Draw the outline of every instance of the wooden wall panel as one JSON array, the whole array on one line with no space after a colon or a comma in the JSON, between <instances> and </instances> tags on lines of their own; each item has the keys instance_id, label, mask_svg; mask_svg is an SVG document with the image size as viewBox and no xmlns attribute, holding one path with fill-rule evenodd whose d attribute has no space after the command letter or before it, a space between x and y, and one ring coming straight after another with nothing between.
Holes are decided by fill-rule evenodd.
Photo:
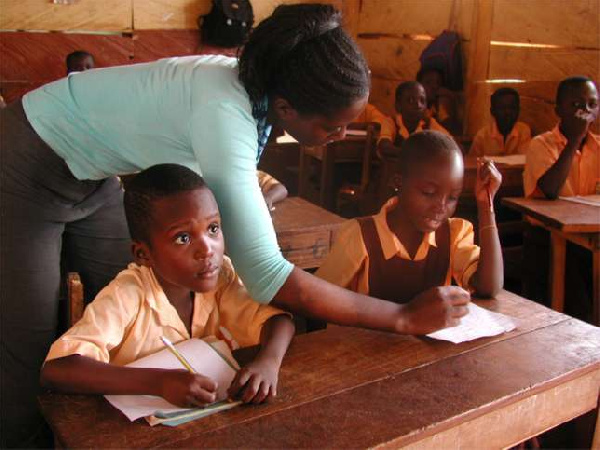
<instances>
[{"instance_id":1,"label":"wooden wall panel","mask_svg":"<svg viewBox=\"0 0 600 450\"><path fill-rule=\"evenodd\" d=\"M130 30L132 26L132 0L78 0L72 4L63 5L53 3L49 0L0 0L0 30L76 30L117 31Z\"/></svg>"},{"instance_id":2,"label":"wooden wall panel","mask_svg":"<svg viewBox=\"0 0 600 450\"><path fill-rule=\"evenodd\" d=\"M68 54L76 50L86 50L94 55L98 67L128 64L133 56L133 46L131 38L118 35L103 35L52 33L2 32L0 36L0 54L2 54L2 64L0 64L0 81L48 81L57 79L66 75L66 68L65 59Z\"/></svg>"},{"instance_id":3,"label":"wooden wall panel","mask_svg":"<svg viewBox=\"0 0 600 450\"><path fill-rule=\"evenodd\" d=\"M490 56L489 79L520 79L528 81L559 81L567 77L575 75L585 75L598 80L600 73L600 50L551 49L539 48L520 48L496 46L491 46Z\"/></svg>"},{"instance_id":4,"label":"wooden wall panel","mask_svg":"<svg viewBox=\"0 0 600 450\"><path fill-rule=\"evenodd\" d=\"M455 29L466 39L470 38L472 16L474 0L423 0L419 1L409 0L368 0L362 2L359 21L359 33L379 33L396 35L411 34L427 34L436 36L446 29Z\"/></svg>"},{"instance_id":5,"label":"wooden wall panel","mask_svg":"<svg viewBox=\"0 0 600 450\"><path fill-rule=\"evenodd\" d=\"M212 0L132 0L134 11L134 27L136 30L153 29L197 29L197 19L199 15L204 15L211 11Z\"/></svg>"},{"instance_id":6,"label":"wooden wall panel","mask_svg":"<svg viewBox=\"0 0 600 450\"><path fill-rule=\"evenodd\" d=\"M369 103L373 104L385 114L392 116L395 114L395 110L394 106L395 100L395 90L398 84L397 80L380 77L373 75L371 82L371 90L369 99Z\"/></svg>"},{"instance_id":7,"label":"wooden wall panel","mask_svg":"<svg viewBox=\"0 0 600 450\"><path fill-rule=\"evenodd\" d=\"M253 6L255 18L255 25L267 17L272 13L276 6L283 4L314 3L328 3L333 5L341 11L343 10L343 4L345 0L250 0Z\"/></svg>"},{"instance_id":8,"label":"wooden wall panel","mask_svg":"<svg viewBox=\"0 0 600 450\"><path fill-rule=\"evenodd\" d=\"M547 44L574 47L600 48L600 1L593 0L494 0L494 15L492 39L513 42L525 42Z\"/></svg>"},{"instance_id":9,"label":"wooden wall panel","mask_svg":"<svg viewBox=\"0 0 600 450\"><path fill-rule=\"evenodd\" d=\"M138 63L152 61L158 59L167 57L192 55L197 53L200 41L198 30L143 30L136 31L133 38L134 54L133 62Z\"/></svg>"},{"instance_id":10,"label":"wooden wall panel","mask_svg":"<svg viewBox=\"0 0 600 450\"><path fill-rule=\"evenodd\" d=\"M417 41L409 39L395 38L383 38L371 39L359 38L358 41L360 46L367 58L372 73L385 78L391 78L399 81L414 80L420 67L419 57L430 41Z\"/></svg>"}]
</instances>

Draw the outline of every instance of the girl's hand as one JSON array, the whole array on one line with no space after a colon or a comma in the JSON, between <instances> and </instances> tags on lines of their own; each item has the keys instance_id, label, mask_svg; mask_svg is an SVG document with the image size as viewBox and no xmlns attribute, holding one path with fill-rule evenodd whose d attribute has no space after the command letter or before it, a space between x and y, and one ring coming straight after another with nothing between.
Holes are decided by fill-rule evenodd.
<instances>
[{"instance_id":1,"label":"girl's hand","mask_svg":"<svg viewBox=\"0 0 600 450\"><path fill-rule=\"evenodd\" d=\"M267 358L261 359L257 358L238 372L229 389L228 393L231 398L239 399L246 403L250 403L259 404L271 397L275 397L277 393L277 388L279 365L276 361Z\"/></svg>"},{"instance_id":2,"label":"girl's hand","mask_svg":"<svg viewBox=\"0 0 600 450\"><path fill-rule=\"evenodd\" d=\"M492 208L494 198L500 187L502 182L502 176L492 161L484 158L477 158L477 176L475 188L475 193L478 206L488 206Z\"/></svg>"},{"instance_id":3,"label":"girl's hand","mask_svg":"<svg viewBox=\"0 0 600 450\"><path fill-rule=\"evenodd\" d=\"M188 370L167 370L163 372L160 383L160 389L161 395L164 399L177 406L186 408L197 407L203 407L215 402L217 395L217 383L212 379L202 375L190 373Z\"/></svg>"}]
</instances>

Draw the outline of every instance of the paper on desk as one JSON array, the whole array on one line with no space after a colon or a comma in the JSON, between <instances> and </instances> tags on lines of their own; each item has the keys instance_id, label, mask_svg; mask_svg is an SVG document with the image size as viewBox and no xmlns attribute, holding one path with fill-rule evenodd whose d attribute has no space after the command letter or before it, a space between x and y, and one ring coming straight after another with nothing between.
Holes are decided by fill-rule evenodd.
<instances>
[{"instance_id":1,"label":"paper on desk","mask_svg":"<svg viewBox=\"0 0 600 450\"><path fill-rule=\"evenodd\" d=\"M238 368L226 344L221 341L211 344L199 339L192 339L174 345L177 349L197 372L214 380L218 383L217 402L227 399L227 391L236 374ZM105 395L106 399L115 407L120 410L131 421L157 413L164 414L189 411L171 404L161 397L146 395ZM140 359L127 365L129 367L175 369L182 369L182 365L170 351L164 350Z\"/></svg>"},{"instance_id":2,"label":"paper on desk","mask_svg":"<svg viewBox=\"0 0 600 450\"><path fill-rule=\"evenodd\" d=\"M592 195L582 196L576 195L578 196L560 196L559 198L566 201L583 204L593 206L600 206L600 195Z\"/></svg>"},{"instance_id":3,"label":"paper on desk","mask_svg":"<svg viewBox=\"0 0 600 450\"><path fill-rule=\"evenodd\" d=\"M522 154L513 154L515 155L495 156L489 156L488 158L492 160L495 164L501 164L517 166L521 166L525 165L526 159L526 155Z\"/></svg>"},{"instance_id":4,"label":"paper on desk","mask_svg":"<svg viewBox=\"0 0 600 450\"><path fill-rule=\"evenodd\" d=\"M434 339L451 341L456 344L484 337L489 337L498 335L515 329L516 325L510 317L499 313L492 312L477 305L471 302L468 306L469 313L465 316L461 318L461 323L459 326L446 328L427 335L429 337Z\"/></svg>"},{"instance_id":5,"label":"paper on desk","mask_svg":"<svg viewBox=\"0 0 600 450\"><path fill-rule=\"evenodd\" d=\"M285 135L279 136L276 139L276 143L281 144L292 143L296 143L298 142L295 138L290 135L286 133L283 134Z\"/></svg>"}]
</instances>

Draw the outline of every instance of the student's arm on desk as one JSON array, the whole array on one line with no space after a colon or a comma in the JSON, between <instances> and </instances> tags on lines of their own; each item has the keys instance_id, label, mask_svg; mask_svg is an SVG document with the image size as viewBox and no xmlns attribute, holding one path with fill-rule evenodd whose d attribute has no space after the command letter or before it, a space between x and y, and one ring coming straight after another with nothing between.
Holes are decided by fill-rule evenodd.
<instances>
[{"instance_id":1,"label":"student's arm on desk","mask_svg":"<svg viewBox=\"0 0 600 450\"><path fill-rule=\"evenodd\" d=\"M445 327L458 325L461 317L467 313L466 305L470 299L468 292L458 286L449 286L435 287L423 292L406 304L398 304L359 294L331 284L295 267L273 300L271 305L308 317L317 318L332 323L345 326L352 326L389 331L401 334L423 335Z\"/></svg>"},{"instance_id":2,"label":"student's arm on desk","mask_svg":"<svg viewBox=\"0 0 600 450\"><path fill-rule=\"evenodd\" d=\"M554 200L558 198L560 192L571 170L574 155L581 146L587 134L589 124L586 120L578 118L574 118L574 128L569 136L565 136L567 139L567 143L563 150L556 161L537 181L537 185L546 198ZM535 144L531 144L530 151L533 149Z\"/></svg>"},{"instance_id":3,"label":"student's arm on desk","mask_svg":"<svg viewBox=\"0 0 600 450\"><path fill-rule=\"evenodd\" d=\"M291 319L286 315L278 315L270 318L264 325L261 332L261 348L255 359L240 370L233 381L228 393L233 398L239 397L245 403L260 403L269 397L275 397L277 393L278 374L285 354L294 334L295 328Z\"/></svg>"},{"instance_id":4,"label":"student's arm on desk","mask_svg":"<svg viewBox=\"0 0 600 450\"><path fill-rule=\"evenodd\" d=\"M288 196L288 192L286 187L282 183L278 182L269 188L270 189L263 193L266 203L270 210L272 210L274 205L275 204L283 200Z\"/></svg>"},{"instance_id":5,"label":"student's arm on desk","mask_svg":"<svg viewBox=\"0 0 600 450\"><path fill-rule=\"evenodd\" d=\"M197 374L193 374L185 370L134 368L113 365L95 360L89 357L80 355L72 355L49 361L44 366L41 373L41 386L61 392L79 394L152 395L162 397L171 403L181 407L202 406L212 403L216 400L217 383L210 378Z\"/></svg>"}]
</instances>

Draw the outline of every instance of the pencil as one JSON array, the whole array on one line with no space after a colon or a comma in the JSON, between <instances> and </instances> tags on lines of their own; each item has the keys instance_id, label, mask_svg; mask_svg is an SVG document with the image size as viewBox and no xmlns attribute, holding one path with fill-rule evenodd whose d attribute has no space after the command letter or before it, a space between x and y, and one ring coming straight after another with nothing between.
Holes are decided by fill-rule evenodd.
<instances>
[{"instance_id":1,"label":"pencil","mask_svg":"<svg viewBox=\"0 0 600 450\"><path fill-rule=\"evenodd\" d=\"M196 372L185 358L174 346L171 341L163 336L160 337L160 338L167 348L179 361L190 373L196 373Z\"/></svg>"}]
</instances>

